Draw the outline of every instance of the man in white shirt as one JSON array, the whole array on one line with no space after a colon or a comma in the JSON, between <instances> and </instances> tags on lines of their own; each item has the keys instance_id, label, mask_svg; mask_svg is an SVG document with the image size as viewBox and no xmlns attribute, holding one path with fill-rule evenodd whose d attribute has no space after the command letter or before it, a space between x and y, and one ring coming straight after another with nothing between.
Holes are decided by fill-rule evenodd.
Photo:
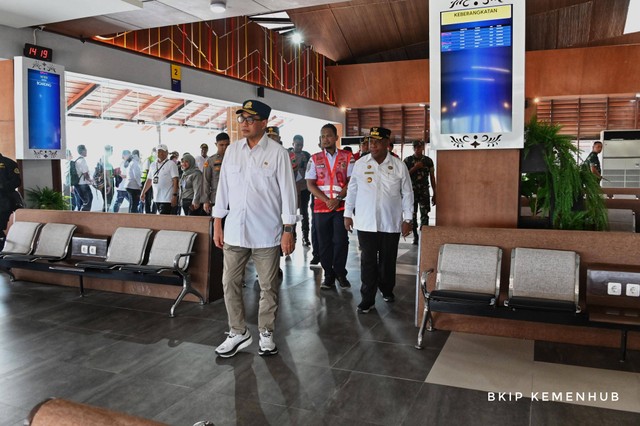
<instances>
[{"instance_id":1,"label":"man in white shirt","mask_svg":"<svg viewBox=\"0 0 640 426\"><path fill-rule=\"evenodd\" d=\"M179 177L177 165L168 159L168 147L164 144L157 145L157 161L151 163L148 174L140 199L143 203L145 201L146 193L151 186L153 189L154 201L160 214L171 214L178 204L178 183Z\"/></svg>"},{"instance_id":2,"label":"man in white shirt","mask_svg":"<svg viewBox=\"0 0 640 426\"><path fill-rule=\"evenodd\" d=\"M357 309L358 313L367 313L374 308L377 289L381 291L385 302L393 302L395 298L393 292L396 276L396 261L400 234L405 237L412 232L413 200L413 192L410 176L407 168L401 160L388 153L391 131L381 127L375 127L370 130L369 147L370 153L356 162L348 187L345 203L344 224L347 231L352 232L354 228L358 230L359 245L361 249L361 293L362 299ZM354 223L354 209L356 213Z\"/></svg>"},{"instance_id":3,"label":"man in white shirt","mask_svg":"<svg viewBox=\"0 0 640 426\"><path fill-rule=\"evenodd\" d=\"M204 170L205 164L208 158L208 148L209 150L208 144L204 143L202 143L200 147L201 151L201 155L197 156L195 159L196 165L198 169L202 172L204 172Z\"/></svg>"},{"instance_id":4,"label":"man in white shirt","mask_svg":"<svg viewBox=\"0 0 640 426\"><path fill-rule=\"evenodd\" d=\"M253 342L245 321L243 297L243 286L245 266L249 259L253 259L258 275L261 289L258 314L259 344L259 356L272 355L278 352L273 339L279 287L280 283L278 278L280 250L287 256L296 248L292 232L297 219L296 210L297 206L295 181L287 150L276 142L268 138L265 132L271 108L260 101L247 100L237 112L240 131L244 138L230 145L224 156L212 215L214 219L214 244L224 250L223 287L230 330L227 339L216 348L216 355L229 358ZM222 221L224 217L226 221L223 231Z\"/></svg>"},{"instance_id":5,"label":"man in white shirt","mask_svg":"<svg viewBox=\"0 0 640 426\"><path fill-rule=\"evenodd\" d=\"M89 168L86 160L87 150L85 145L79 145L77 149L79 157L75 162L76 171L79 178L79 182L77 186L82 203L81 211L90 211L91 209L93 198L93 194L90 186L93 182L93 181L89 173Z\"/></svg>"}]
</instances>

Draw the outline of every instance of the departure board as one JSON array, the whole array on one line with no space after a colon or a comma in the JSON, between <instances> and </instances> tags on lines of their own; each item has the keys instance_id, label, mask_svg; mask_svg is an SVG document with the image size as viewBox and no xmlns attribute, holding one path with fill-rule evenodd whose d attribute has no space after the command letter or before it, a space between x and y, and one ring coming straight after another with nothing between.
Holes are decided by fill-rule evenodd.
<instances>
[{"instance_id":1,"label":"departure board","mask_svg":"<svg viewBox=\"0 0 640 426\"><path fill-rule=\"evenodd\" d=\"M477 26L470 28L465 27L455 31L441 33L441 52L449 52L467 49L489 48L496 47L507 47L511 46L511 26L507 25L497 24L498 25L481 26Z\"/></svg>"},{"instance_id":2,"label":"departure board","mask_svg":"<svg viewBox=\"0 0 640 426\"><path fill-rule=\"evenodd\" d=\"M441 121L443 134L489 133L510 132L512 127L512 10L510 5L497 6L441 13L440 39L441 61Z\"/></svg>"}]
</instances>

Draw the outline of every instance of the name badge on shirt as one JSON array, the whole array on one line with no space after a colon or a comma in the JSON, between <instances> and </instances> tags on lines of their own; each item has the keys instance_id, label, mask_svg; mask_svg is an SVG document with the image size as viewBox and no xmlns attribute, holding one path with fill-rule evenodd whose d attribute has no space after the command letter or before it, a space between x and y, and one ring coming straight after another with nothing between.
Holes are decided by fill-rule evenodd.
<instances>
[{"instance_id":1,"label":"name badge on shirt","mask_svg":"<svg viewBox=\"0 0 640 426\"><path fill-rule=\"evenodd\" d=\"M154 184L158 184L159 180L158 176L154 176L156 177L153 177L153 179L152 183Z\"/></svg>"}]
</instances>

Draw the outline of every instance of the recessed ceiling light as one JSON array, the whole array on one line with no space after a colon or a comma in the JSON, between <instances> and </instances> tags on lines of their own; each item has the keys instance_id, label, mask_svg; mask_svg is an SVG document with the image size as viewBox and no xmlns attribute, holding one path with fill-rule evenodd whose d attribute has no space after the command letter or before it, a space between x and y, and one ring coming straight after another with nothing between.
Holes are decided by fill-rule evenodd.
<instances>
[{"instance_id":1,"label":"recessed ceiling light","mask_svg":"<svg viewBox=\"0 0 640 426\"><path fill-rule=\"evenodd\" d=\"M303 40L302 35L298 32L294 32L291 37L292 42L296 44L299 44L303 42Z\"/></svg>"},{"instance_id":2,"label":"recessed ceiling light","mask_svg":"<svg viewBox=\"0 0 640 426\"><path fill-rule=\"evenodd\" d=\"M210 10L214 13L224 13L226 10L226 0L211 0L210 5Z\"/></svg>"}]
</instances>

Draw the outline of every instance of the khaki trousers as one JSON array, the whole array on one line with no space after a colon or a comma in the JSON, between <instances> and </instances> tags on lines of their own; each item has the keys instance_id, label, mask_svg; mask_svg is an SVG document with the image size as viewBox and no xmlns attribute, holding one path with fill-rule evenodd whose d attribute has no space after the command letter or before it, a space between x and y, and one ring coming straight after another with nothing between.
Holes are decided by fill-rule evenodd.
<instances>
[{"instance_id":1,"label":"khaki trousers","mask_svg":"<svg viewBox=\"0 0 640 426\"><path fill-rule=\"evenodd\" d=\"M257 272L261 290L259 303L258 326L260 332L273 331L274 329L278 300L278 294L280 283L278 276L280 252L280 246L268 248L252 249L229 245L225 243L223 247L224 254L223 271L223 286L225 303L228 315L229 328L233 333L241 334L246 330L245 313L243 298L243 284L245 272L245 267L249 259L253 259Z\"/></svg>"}]
</instances>

